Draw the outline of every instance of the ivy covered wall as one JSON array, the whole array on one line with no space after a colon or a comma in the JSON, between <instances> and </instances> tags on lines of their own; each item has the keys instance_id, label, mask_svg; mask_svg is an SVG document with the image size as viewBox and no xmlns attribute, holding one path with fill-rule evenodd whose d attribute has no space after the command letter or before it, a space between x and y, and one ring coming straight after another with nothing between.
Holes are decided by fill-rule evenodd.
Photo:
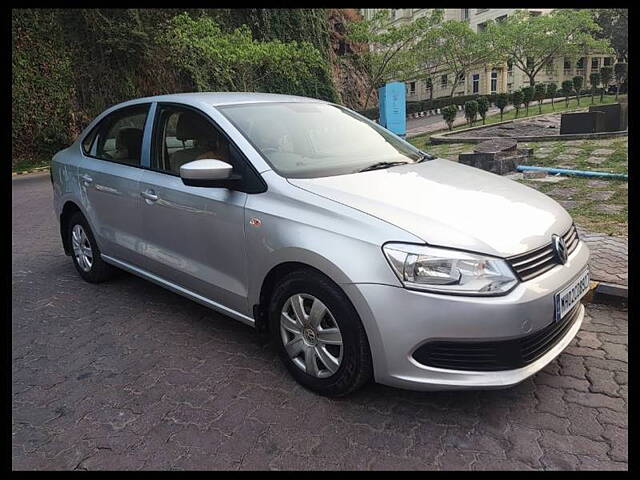
<instances>
[{"instance_id":1,"label":"ivy covered wall","mask_svg":"<svg viewBox=\"0 0 640 480\"><path fill-rule=\"evenodd\" d=\"M275 56L279 61L254 60L255 55L245 55L245 70L229 69L229 75L249 75L242 84L253 90L302 95L343 103L354 108L360 108L354 94L342 95L342 81L338 71L345 60L338 61L332 47L332 33L326 9L15 9L12 13L12 86L13 102L12 143L12 163L46 161L58 150L69 144L94 116L109 106L131 98L160 94L208 89L231 90L238 87L232 81L223 82L213 73L219 66L212 58L197 57L204 54L216 56L216 45L200 35L203 28L214 32L218 25L222 42L227 36L238 35L265 60ZM201 38L198 52L187 42L171 41L184 38ZM219 61L229 61L227 55ZM199 72L200 58L203 72ZM184 11L190 20L184 20Z\"/></svg>"}]
</instances>

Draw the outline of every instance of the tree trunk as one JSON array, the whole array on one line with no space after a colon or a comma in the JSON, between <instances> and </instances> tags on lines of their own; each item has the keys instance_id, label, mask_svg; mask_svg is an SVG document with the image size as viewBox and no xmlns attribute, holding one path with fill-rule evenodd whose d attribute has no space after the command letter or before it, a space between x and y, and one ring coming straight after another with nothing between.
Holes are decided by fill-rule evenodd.
<instances>
[{"instance_id":1,"label":"tree trunk","mask_svg":"<svg viewBox=\"0 0 640 480\"><path fill-rule=\"evenodd\" d=\"M368 91L367 95L365 99L364 110L366 110L368 105L368 103L374 88L371 86Z\"/></svg>"},{"instance_id":2,"label":"tree trunk","mask_svg":"<svg viewBox=\"0 0 640 480\"><path fill-rule=\"evenodd\" d=\"M603 83L603 88L601 92L600 101L601 104L603 102L603 98L606 87Z\"/></svg>"}]
</instances>

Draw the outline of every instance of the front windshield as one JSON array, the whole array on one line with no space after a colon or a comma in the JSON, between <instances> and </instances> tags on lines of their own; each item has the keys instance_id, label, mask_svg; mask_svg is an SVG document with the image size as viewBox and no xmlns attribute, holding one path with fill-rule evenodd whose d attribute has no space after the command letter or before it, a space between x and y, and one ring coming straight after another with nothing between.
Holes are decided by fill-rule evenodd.
<instances>
[{"instance_id":1,"label":"front windshield","mask_svg":"<svg viewBox=\"0 0 640 480\"><path fill-rule=\"evenodd\" d=\"M222 106L218 108L258 150L278 174L290 178L312 178L353 173L378 164L384 166L388 163L413 163L422 159L423 155L419 150L373 122L363 119L347 109L335 105L320 103L260 103Z\"/></svg>"}]
</instances>

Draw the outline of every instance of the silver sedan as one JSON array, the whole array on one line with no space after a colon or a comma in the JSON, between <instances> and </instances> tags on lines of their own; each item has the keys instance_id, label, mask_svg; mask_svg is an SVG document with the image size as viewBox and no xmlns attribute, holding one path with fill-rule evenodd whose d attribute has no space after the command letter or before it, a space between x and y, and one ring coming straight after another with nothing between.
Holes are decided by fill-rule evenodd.
<instances>
[{"instance_id":1,"label":"silver sedan","mask_svg":"<svg viewBox=\"0 0 640 480\"><path fill-rule=\"evenodd\" d=\"M577 334L585 313L580 301L589 286L588 249L580 240L569 213L549 197L503 177L426 154L382 127L341 106L303 97L242 93L191 93L142 98L116 105L98 116L71 146L55 154L51 168L55 211L59 219L62 243L83 280L102 283L122 268L269 334L290 374L305 387L324 395L346 395L372 379L384 384L417 390L508 387L528 378L555 358Z\"/></svg>"}]
</instances>

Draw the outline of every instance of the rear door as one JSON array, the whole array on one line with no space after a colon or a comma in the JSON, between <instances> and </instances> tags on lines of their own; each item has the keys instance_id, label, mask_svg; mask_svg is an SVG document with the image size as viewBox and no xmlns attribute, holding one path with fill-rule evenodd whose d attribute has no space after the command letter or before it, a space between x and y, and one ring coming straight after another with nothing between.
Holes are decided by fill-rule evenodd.
<instances>
[{"instance_id":1,"label":"rear door","mask_svg":"<svg viewBox=\"0 0 640 480\"><path fill-rule=\"evenodd\" d=\"M150 170L145 170L140 180L141 210L141 222L145 236L143 268L175 284L241 313L247 313L247 284L244 224L244 208L248 193L221 188L185 186L179 175L179 166L196 159L211 158L234 164L237 160L237 151L207 117L193 109L173 104L157 104L152 142Z\"/></svg>"},{"instance_id":2,"label":"rear door","mask_svg":"<svg viewBox=\"0 0 640 480\"><path fill-rule=\"evenodd\" d=\"M141 165L143 137L150 104L141 104L120 109L110 114L101 121L84 140L82 146L84 156L79 164L78 177L84 207L93 231L104 254L136 265L140 260L141 241L140 210L140 194L139 181L143 171Z\"/></svg>"}]
</instances>

